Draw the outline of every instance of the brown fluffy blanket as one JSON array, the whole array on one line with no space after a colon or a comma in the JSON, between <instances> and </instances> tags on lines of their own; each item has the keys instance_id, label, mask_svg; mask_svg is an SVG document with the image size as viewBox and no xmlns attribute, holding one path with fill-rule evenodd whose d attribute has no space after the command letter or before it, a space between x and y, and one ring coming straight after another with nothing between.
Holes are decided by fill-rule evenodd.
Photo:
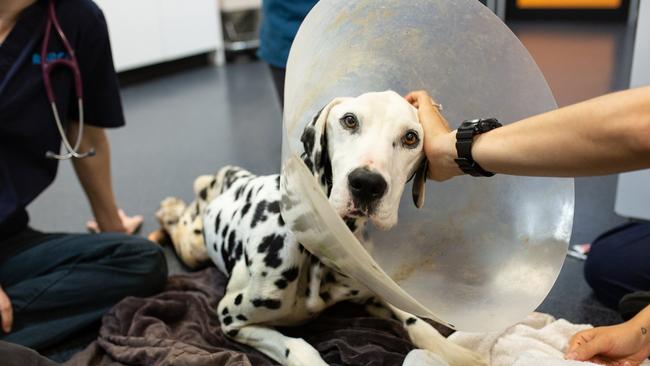
<instances>
[{"instance_id":1,"label":"brown fluffy blanket","mask_svg":"<svg viewBox=\"0 0 650 366\"><path fill-rule=\"evenodd\" d=\"M87 365L177 365L190 366L211 365L264 366L277 364L252 348L231 341L222 334L215 312L216 307L224 292L227 280L216 268L212 267L195 273L170 277L165 291L150 298L126 298L105 315L98 340L65 364L70 366ZM319 351L326 362L331 365L363 365L367 366L400 365L406 355L413 347L402 327L397 321L374 318L365 313L361 307L345 303L331 308L314 321L301 327L279 329L285 336L302 337Z\"/></svg>"}]
</instances>

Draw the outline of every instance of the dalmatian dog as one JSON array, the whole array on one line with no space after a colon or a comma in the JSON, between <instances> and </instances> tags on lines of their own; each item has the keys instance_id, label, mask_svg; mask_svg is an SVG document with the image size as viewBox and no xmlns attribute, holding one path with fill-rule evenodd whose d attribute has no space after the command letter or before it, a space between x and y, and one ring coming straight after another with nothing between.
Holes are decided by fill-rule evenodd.
<instances>
[{"instance_id":1,"label":"dalmatian dog","mask_svg":"<svg viewBox=\"0 0 650 366\"><path fill-rule=\"evenodd\" d=\"M168 234L178 255L187 266L196 267L211 260L229 279L225 294L218 306L217 313L224 333L234 340L253 347L283 365L326 365L316 350L304 340L285 336L272 327L302 324L317 316L326 308L344 300L365 305L370 314L397 319L406 329L419 354L409 355L405 364L424 365L422 353L432 353L452 366L486 365L480 356L449 341L438 333L430 324L383 301L358 282L324 265L299 243L283 219L280 209L282 197L279 175L257 176L239 167L225 166L213 176L200 176L194 183L195 201L188 205L176 198L168 198L163 201L157 215L163 230ZM358 239L364 243L364 226L369 223L380 229L389 229L397 223L399 201L408 180L415 175L414 196L417 206L423 203L426 162L423 153L423 131L417 116L417 110L396 92L367 93L354 98L336 98L325 106L305 128L301 139L304 147L302 159L320 184L330 203Z\"/></svg>"}]
</instances>

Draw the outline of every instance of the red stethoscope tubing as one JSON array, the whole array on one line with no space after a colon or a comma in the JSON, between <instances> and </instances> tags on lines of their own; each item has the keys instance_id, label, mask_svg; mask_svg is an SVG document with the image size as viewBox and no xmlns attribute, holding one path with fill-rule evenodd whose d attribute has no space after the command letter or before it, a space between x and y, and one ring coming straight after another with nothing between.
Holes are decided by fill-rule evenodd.
<instances>
[{"instance_id":1,"label":"red stethoscope tubing","mask_svg":"<svg viewBox=\"0 0 650 366\"><path fill-rule=\"evenodd\" d=\"M83 111L83 95L81 73L74 51L71 46L58 21L55 10L55 4L54 0L48 0L47 18L43 40L41 48L41 67L43 80L48 101L50 104L61 139L67 153L59 154L49 151L46 152L46 157L61 160L73 158L84 158L89 156L93 156L96 152L92 148L87 152L82 153L78 151L83 133L84 116ZM72 72L78 105L79 117L79 127L76 141L74 146L71 145L66 136L56 104L56 99L54 93L50 76L53 70L58 67L68 68ZM67 59L58 59L48 60L47 55L47 49L49 42L52 28L54 28L60 39L68 55Z\"/></svg>"}]
</instances>

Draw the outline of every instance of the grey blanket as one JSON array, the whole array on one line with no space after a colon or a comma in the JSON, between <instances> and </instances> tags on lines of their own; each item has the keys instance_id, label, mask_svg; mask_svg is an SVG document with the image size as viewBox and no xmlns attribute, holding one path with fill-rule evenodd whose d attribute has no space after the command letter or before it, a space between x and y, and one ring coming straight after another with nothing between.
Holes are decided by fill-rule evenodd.
<instances>
[{"instance_id":1,"label":"grey blanket","mask_svg":"<svg viewBox=\"0 0 650 366\"><path fill-rule=\"evenodd\" d=\"M66 364L71 366L86 365L98 366L111 365L177 365L190 366L211 365L264 366L277 364L254 349L231 341L222 334L215 310L228 281L216 268L212 267L195 273L170 277L165 291L150 298L126 298L105 315L98 339ZM329 365L400 365L408 352L414 348L399 322L371 317L360 306L344 303L331 308L315 320L303 326L279 329L284 335L303 338L317 349Z\"/></svg>"}]
</instances>

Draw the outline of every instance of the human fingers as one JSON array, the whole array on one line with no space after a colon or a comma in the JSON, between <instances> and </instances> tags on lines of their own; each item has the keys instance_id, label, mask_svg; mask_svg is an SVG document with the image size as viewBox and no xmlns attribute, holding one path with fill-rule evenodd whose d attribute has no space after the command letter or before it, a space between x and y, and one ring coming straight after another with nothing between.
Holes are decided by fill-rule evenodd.
<instances>
[{"instance_id":1,"label":"human fingers","mask_svg":"<svg viewBox=\"0 0 650 366\"><path fill-rule=\"evenodd\" d=\"M2 329L5 333L9 333L11 331L13 320L13 310L11 302L9 298L2 288L0 286L0 316Z\"/></svg>"},{"instance_id":2,"label":"human fingers","mask_svg":"<svg viewBox=\"0 0 650 366\"><path fill-rule=\"evenodd\" d=\"M592 338L583 343L582 342L578 343L578 346L568 353L565 358L571 360L585 361L593 358L598 355L607 353L611 348L611 339L606 334L596 331Z\"/></svg>"}]
</instances>

